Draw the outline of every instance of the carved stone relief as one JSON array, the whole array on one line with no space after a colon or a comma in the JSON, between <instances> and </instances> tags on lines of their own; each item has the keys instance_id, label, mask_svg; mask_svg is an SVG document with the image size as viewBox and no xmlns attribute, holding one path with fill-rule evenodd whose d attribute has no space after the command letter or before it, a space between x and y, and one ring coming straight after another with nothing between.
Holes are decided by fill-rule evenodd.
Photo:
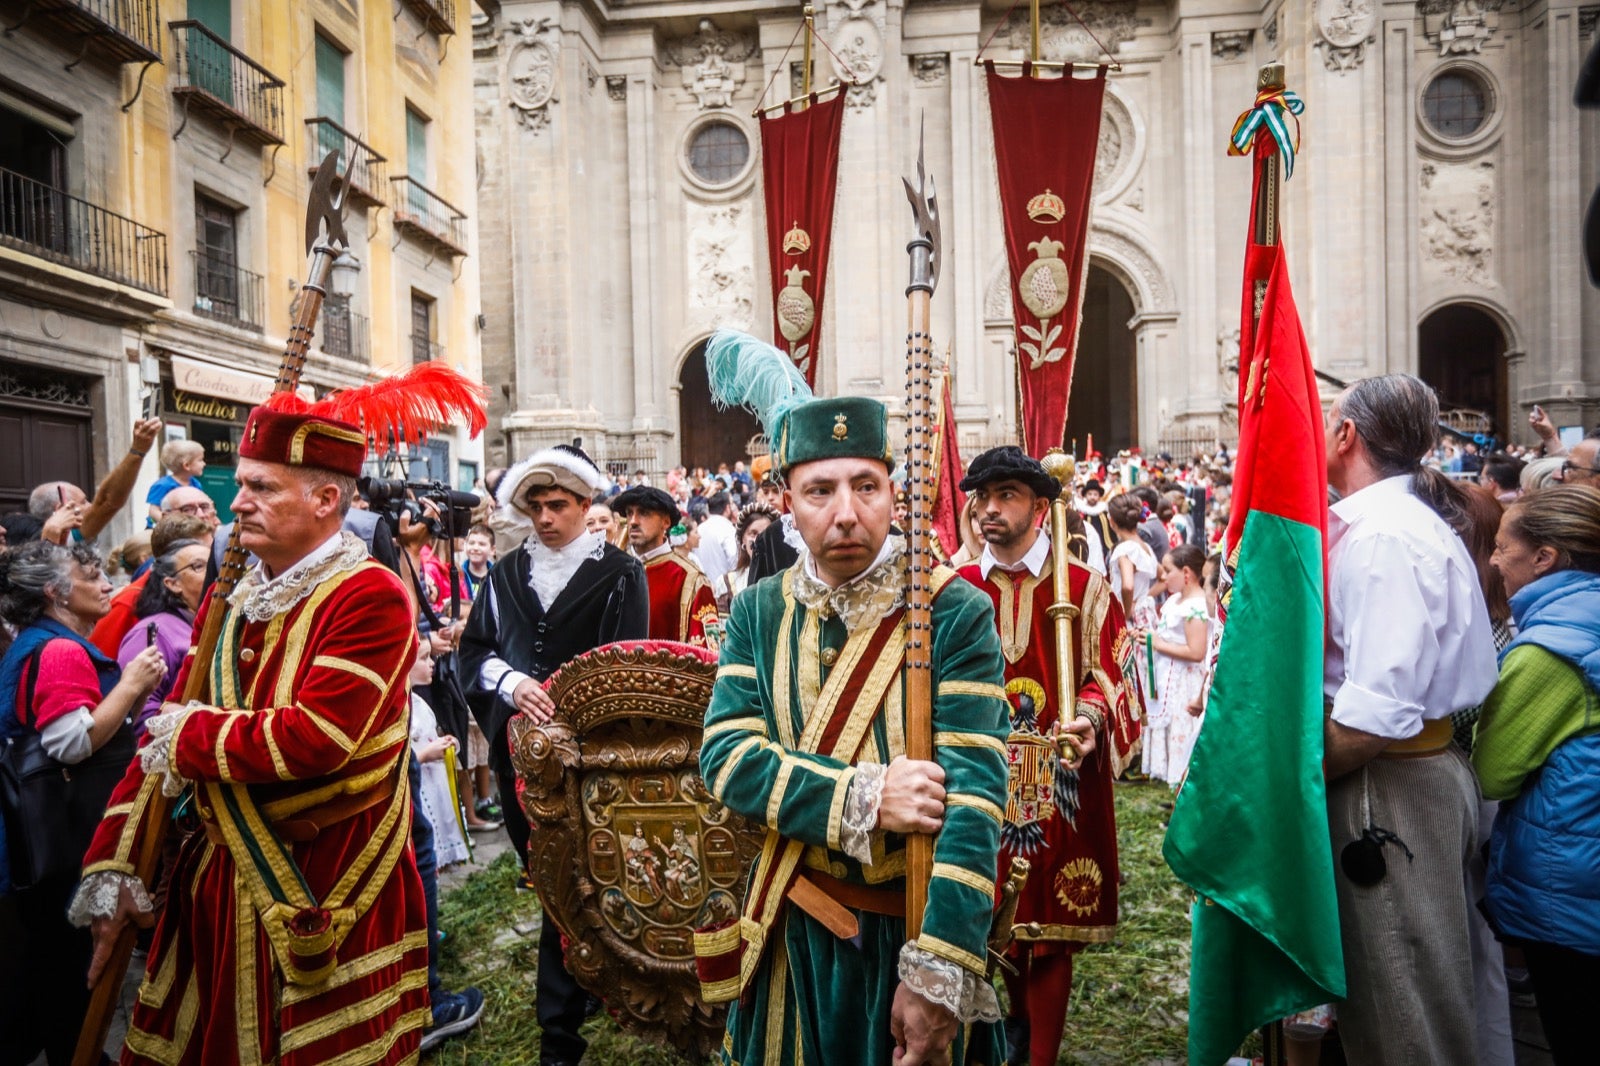
<instances>
[{"instance_id":1,"label":"carved stone relief","mask_svg":"<svg viewBox=\"0 0 1600 1066\"><path fill-rule=\"evenodd\" d=\"M1420 170L1420 238L1424 274L1475 285L1493 285L1495 164L1491 159L1472 162L1425 161Z\"/></svg>"},{"instance_id":2,"label":"carved stone relief","mask_svg":"<svg viewBox=\"0 0 1600 1066\"><path fill-rule=\"evenodd\" d=\"M509 103L520 125L536 134L549 126L551 105L558 102L557 92L559 33L552 17L518 21L515 31L515 39L508 62Z\"/></svg>"},{"instance_id":3,"label":"carved stone relief","mask_svg":"<svg viewBox=\"0 0 1600 1066\"><path fill-rule=\"evenodd\" d=\"M1504 0L1421 0L1417 8L1423 20L1423 30L1429 41L1438 47L1441 56L1479 53L1498 28L1500 10Z\"/></svg>"},{"instance_id":4,"label":"carved stone relief","mask_svg":"<svg viewBox=\"0 0 1600 1066\"><path fill-rule=\"evenodd\" d=\"M750 216L750 203L746 200L727 204L702 204L691 202L687 205L687 264L690 280L689 302L691 325L696 328L710 329L724 326L749 330L753 324L755 281L752 265L755 261L756 251Z\"/></svg>"},{"instance_id":5,"label":"carved stone relief","mask_svg":"<svg viewBox=\"0 0 1600 1066\"><path fill-rule=\"evenodd\" d=\"M696 98L701 111L730 107L735 94L746 79L746 61L758 50L754 36L750 33L722 31L709 19L702 19L695 34L669 43L666 50L667 61L680 67L683 86Z\"/></svg>"},{"instance_id":6,"label":"carved stone relief","mask_svg":"<svg viewBox=\"0 0 1600 1066\"><path fill-rule=\"evenodd\" d=\"M914 55L912 59L912 73L920 84L941 84L947 80L949 72L949 55L944 53Z\"/></svg>"},{"instance_id":7,"label":"carved stone relief","mask_svg":"<svg viewBox=\"0 0 1600 1066\"><path fill-rule=\"evenodd\" d=\"M478 59L492 56L498 51L497 26L495 18L480 11L474 11L471 23L473 55Z\"/></svg>"},{"instance_id":8,"label":"carved stone relief","mask_svg":"<svg viewBox=\"0 0 1600 1066\"><path fill-rule=\"evenodd\" d=\"M1278 47L1279 35L1279 12L1274 12L1268 19L1263 28L1263 37L1269 49L1275 53Z\"/></svg>"},{"instance_id":9,"label":"carved stone relief","mask_svg":"<svg viewBox=\"0 0 1600 1066\"><path fill-rule=\"evenodd\" d=\"M607 93L611 100L620 102L626 99L627 91L627 77L622 75L607 75L606 79Z\"/></svg>"},{"instance_id":10,"label":"carved stone relief","mask_svg":"<svg viewBox=\"0 0 1600 1066\"><path fill-rule=\"evenodd\" d=\"M1118 95L1108 91L1105 95L1100 126L1094 177L1094 191L1096 199L1102 199L1110 195L1132 161L1134 153L1136 133L1132 116L1127 106Z\"/></svg>"},{"instance_id":11,"label":"carved stone relief","mask_svg":"<svg viewBox=\"0 0 1600 1066\"><path fill-rule=\"evenodd\" d=\"M1225 327L1218 330L1216 351L1218 371L1222 374L1237 371L1237 365L1240 354L1241 332L1238 327Z\"/></svg>"},{"instance_id":12,"label":"carved stone relief","mask_svg":"<svg viewBox=\"0 0 1600 1066\"><path fill-rule=\"evenodd\" d=\"M1357 69L1364 60L1367 46L1373 42L1377 19L1374 0L1315 0L1314 15L1319 37L1316 46L1322 52L1325 65L1328 70L1341 73Z\"/></svg>"},{"instance_id":13,"label":"carved stone relief","mask_svg":"<svg viewBox=\"0 0 1600 1066\"><path fill-rule=\"evenodd\" d=\"M1212 54L1215 59L1226 61L1241 59L1248 54L1254 34L1254 30L1247 29L1239 31L1216 32L1212 34Z\"/></svg>"},{"instance_id":14,"label":"carved stone relief","mask_svg":"<svg viewBox=\"0 0 1600 1066\"><path fill-rule=\"evenodd\" d=\"M1013 310L1009 280L1009 270L1006 262L1003 258L992 274L985 293L983 317L987 324L1012 324Z\"/></svg>"},{"instance_id":15,"label":"carved stone relief","mask_svg":"<svg viewBox=\"0 0 1600 1066\"><path fill-rule=\"evenodd\" d=\"M875 102L879 85L883 77L886 21L885 4L877 0L835 0L828 8L829 41L836 57L835 73L839 80L852 82L846 93L846 106L856 111L867 108Z\"/></svg>"},{"instance_id":16,"label":"carved stone relief","mask_svg":"<svg viewBox=\"0 0 1600 1066\"><path fill-rule=\"evenodd\" d=\"M1580 37L1586 40L1593 38L1596 28L1597 20L1600 20L1600 7L1585 7L1579 9L1579 27Z\"/></svg>"},{"instance_id":17,"label":"carved stone relief","mask_svg":"<svg viewBox=\"0 0 1600 1066\"><path fill-rule=\"evenodd\" d=\"M1150 20L1137 19L1137 0L1086 0L1071 7L1089 28L1079 23L1064 5L1051 5L1040 10L1041 58L1053 62L1098 62L1106 57L1095 37L1114 56L1121 44L1133 38L1141 25L1150 25ZM1028 10L1020 8L1012 14L1008 27L1010 47L1026 52L1031 46L1031 28Z\"/></svg>"}]
</instances>

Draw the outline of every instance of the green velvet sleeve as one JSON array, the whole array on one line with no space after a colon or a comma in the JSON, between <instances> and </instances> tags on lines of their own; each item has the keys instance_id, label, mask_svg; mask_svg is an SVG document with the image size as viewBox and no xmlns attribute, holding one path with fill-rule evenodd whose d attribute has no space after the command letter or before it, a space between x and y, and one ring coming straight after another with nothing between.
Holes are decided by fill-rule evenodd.
<instances>
[{"instance_id":1,"label":"green velvet sleeve","mask_svg":"<svg viewBox=\"0 0 1600 1066\"><path fill-rule=\"evenodd\" d=\"M714 796L740 815L767 826L786 838L837 849L845 799L856 772L850 765L836 759L786 749L775 741L770 690L771 655L776 633L766 633L762 621L776 616L777 610L767 610L779 579L774 579L735 598L722 642L717 678L705 720L700 756L701 774Z\"/></svg>"},{"instance_id":2,"label":"green velvet sleeve","mask_svg":"<svg viewBox=\"0 0 1600 1066\"><path fill-rule=\"evenodd\" d=\"M994 901L1000 827L1007 786L1006 738L1009 734L1009 711L1003 684L1003 664L992 604L981 591L958 579L943 587L934 603L934 757L946 773L947 802L944 825L935 842L933 871L919 947L981 976L986 972L985 954Z\"/></svg>"}]
</instances>

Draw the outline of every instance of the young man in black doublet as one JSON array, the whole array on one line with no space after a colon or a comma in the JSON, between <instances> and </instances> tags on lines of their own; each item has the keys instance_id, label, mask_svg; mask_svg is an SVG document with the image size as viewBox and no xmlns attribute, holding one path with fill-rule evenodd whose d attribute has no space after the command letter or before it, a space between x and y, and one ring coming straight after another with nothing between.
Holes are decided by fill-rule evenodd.
<instances>
[{"instance_id":1,"label":"young man in black doublet","mask_svg":"<svg viewBox=\"0 0 1600 1066\"><path fill-rule=\"evenodd\" d=\"M522 546L502 559L491 572L459 643L460 667L474 715L490 743L490 762L498 781L507 831L520 858L526 860L530 829L518 805L506 727L514 714L523 712L542 722L555 708L541 684L571 658L613 641L645 639L650 605L644 569L636 559L583 528L592 498L607 486L603 475L580 449L560 445L534 455L511 469L498 485L501 510L523 523L529 532ZM585 1016L585 996L562 964L559 930L547 921L541 933L536 1009L542 1031L541 1066L578 1062L587 1044L577 1032Z\"/></svg>"}]
</instances>

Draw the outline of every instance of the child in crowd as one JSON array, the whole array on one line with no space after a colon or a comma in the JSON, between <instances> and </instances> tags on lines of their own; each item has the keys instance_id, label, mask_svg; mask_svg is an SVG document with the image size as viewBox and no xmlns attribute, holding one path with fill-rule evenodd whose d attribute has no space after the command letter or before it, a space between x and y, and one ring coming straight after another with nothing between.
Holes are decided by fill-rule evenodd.
<instances>
[{"instance_id":1,"label":"child in crowd","mask_svg":"<svg viewBox=\"0 0 1600 1066\"><path fill-rule=\"evenodd\" d=\"M1148 716L1144 734L1145 768L1150 777L1179 785L1186 770L1198 728L1198 719L1190 713L1190 705L1199 696L1205 677L1205 662L1209 633L1209 617L1202 581L1204 557L1199 548L1186 544L1173 549L1162 561L1160 576L1167 595L1160 610L1158 625L1149 640L1155 658L1156 696L1147 706Z\"/></svg>"},{"instance_id":2,"label":"child in crowd","mask_svg":"<svg viewBox=\"0 0 1600 1066\"><path fill-rule=\"evenodd\" d=\"M455 738L448 736L440 737L435 713L422 694L433 681L434 667L430 641L419 638L417 655L409 679L412 686L410 733L414 756L421 769L421 788L417 799L433 830L437 866L441 868L470 859L470 851L445 756L456 748Z\"/></svg>"},{"instance_id":3,"label":"child in crowd","mask_svg":"<svg viewBox=\"0 0 1600 1066\"><path fill-rule=\"evenodd\" d=\"M152 527L161 517L161 503L168 493L176 488L194 486L206 467L203 445L191 440L172 440L163 445L159 453L160 463L168 473L153 483L147 494L147 513L146 528Z\"/></svg>"}]
</instances>

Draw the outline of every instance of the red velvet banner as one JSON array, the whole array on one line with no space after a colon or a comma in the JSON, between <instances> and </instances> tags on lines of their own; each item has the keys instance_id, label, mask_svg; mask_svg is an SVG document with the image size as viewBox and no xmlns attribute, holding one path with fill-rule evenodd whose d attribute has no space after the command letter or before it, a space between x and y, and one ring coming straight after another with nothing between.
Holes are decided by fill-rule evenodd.
<instances>
[{"instance_id":1,"label":"red velvet banner","mask_svg":"<svg viewBox=\"0 0 1600 1066\"><path fill-rule=\"evenodd\" d=\"M803 110L761 117L760 125L769 255L774 296L775 344L790 355L811 386L815 384L819 335L835 199L840 135L845 95L842 91L822 102L813 102Z\"/></svg>"},{"instance_id":2,"label":"red velvet banner","mask_svg":"<svg viewBox=\"0 0 1600 1066\"><path fill-rule=\"evenodd\" d=\"M932 526L944 558L951 558L962 546L960 524L965 520L962 515L967 498L958 485L966 473L959 449L957 425L953 409L953 379L947 373L942 381L940 410L937 422L935 450L937 458Z\"/></svg>"},{"instance_id":3,"label":"red velvet banner","mask_svg":"<svg viewBox=\"0 0 1600 1066\"><path fill-rule=\"evenodd\" d=\"M1022 447L1036 458L1063 444L1086 272L1086 245L1106 72L1103 66L1094 78L1060 77L1002 77L990 64L987 73L1000 197L1008 253L1022 405Z\"/></svg>"}]
</instances>

